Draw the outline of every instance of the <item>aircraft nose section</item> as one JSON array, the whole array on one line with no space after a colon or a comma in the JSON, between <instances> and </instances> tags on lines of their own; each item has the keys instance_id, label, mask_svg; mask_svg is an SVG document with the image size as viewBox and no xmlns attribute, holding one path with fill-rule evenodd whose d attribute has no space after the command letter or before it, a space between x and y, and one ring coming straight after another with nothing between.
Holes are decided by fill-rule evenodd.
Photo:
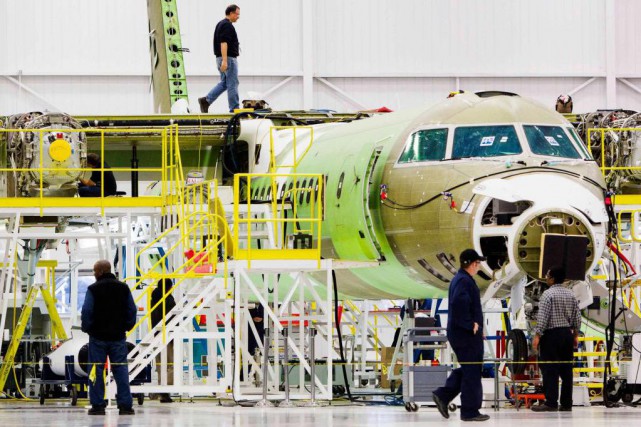
<instances>
[{"instance_id":1,"label":"aircraft nose section","mask_svg":"<svg viewBox=\"0 0 641 427\"><path fill-rule=\"evenodd\" d=\"M583 236L587 238L586 261L585 272L589 273L604 251L606 239L606 227L608 218L600 191L590 183L582 180L563 177L553 173L524 175L502 179L487 180L477 185L474 190L474 194L486 196L479 208L475 222L475 235L482 252L488 259L488 265L494 270L510 271L512 276L522 272L533 278L540 277L539 268L543 251L543 239L545 235L556 234L563 236Z\"/></svg>"}]
</instances>

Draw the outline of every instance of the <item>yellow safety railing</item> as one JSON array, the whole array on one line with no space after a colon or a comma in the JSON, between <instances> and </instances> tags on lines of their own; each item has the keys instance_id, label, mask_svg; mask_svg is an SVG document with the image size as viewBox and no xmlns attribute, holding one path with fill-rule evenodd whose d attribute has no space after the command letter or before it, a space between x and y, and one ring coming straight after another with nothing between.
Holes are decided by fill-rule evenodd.
<instances>
[{"instance_id":1,"label":"yellow safety railing","mask_svg":"<svg viewBox=\"0 0 641 427\"><path fill-rule=\"evenodd\" d=\"M630 243L634 241L641 242L641 236L637 236L635 232L637 215L641 212L641 210L635 209L623 209L617 213L617 222L618 238L619 242L626 243ZM628 214L630 218L628 222L627 218ZM624 232L629 231L629 234ZM624 225L629 225L625 227Z\"/></svg>"},{"instance_id":2,"label":"yellow safety railing","mask_svg":"<svg viewBox=\"0 0 641 427\"><path fill-rule=\"evenodd\" d=\"M581 362L586 364L589 366L577 366L573 367L573 372L579 374L592 374L605 372L606 360L607 352L602 347L605 340L603 337L593 336L586 336L582 337L578 337L578 341L587 343L590 342L597 348L591 351L576 351L572 353L575 358L586 358ZM618 350L612 350L610 357L610 364L613 374L619 371L617 360ZM582 383L582 385L589 385L586 383Z\"/></svg>"},{"instance_id":3,"label":"yellow safety railing","mask_svg":"<svg viewBox=\"0 0 641 427\"><path fill-rule=\"evenodd\" d=\"M165 253L141 276L124 279L133 282L132 289L150 281L157 282L166 279L174 280L173 285L156 304L151 305L151 293L155 286L149 286L134 300L137 305L146 297L147 313L140 318L129 334L133 333L139 326L150 321L152 311L161 306L164 313L166 298L188 279L201 278L222 275L224 289L227 289L228 267L227 259L231 249L232 241L222 205L218 196L217 182L213 180L187 185L185 180L180 153L178 125L172 125L165 128L163 135L163 145L162 162L163 166L162 193L164 197L165 216L176 218L175 223L165 228L163 232L141 249L137 254L135 260L136 271L143 271L140 259L175 233L180 235L173 244L165 249ZM183 263L169 271L167 265L174 261L177 250L186 258ZM162 334L164 342L166 334L166 318L162 318ZM220 249L222 252L222 272L217 272Z\"/></svg>"},{"instance_id":4,"label":"yellow safety railing","mask_svg":"<svg viewBox=\"0 0 641 427\"><path fill-rule=\"evenodd\" d=\"M176 167L179 162L178 137L178 129L176 124L163 129L101 128L95 128L73 129L69 128L57 129L44 128L32 129L0 129L0 140L12 133L33 132L39 136L39 164L33 168L0 166L0 172L10 173L31 174L38 183L39 195L34 197L21 197L17 196L0 198L0 207L19 208L26 207L39 208L41 217L47 208L99 207L103 216L105 208L116 207L156 207L163 208L172 201L167 200L167 182L169 178L177 178L183 172ZM150 140L159 140L162 156L162 165L136 168L128 167L115 167L105 168L103 163L100 168L82 167L44 167L44 158L49 155L44 152L44 135L53 133L61 133L66 134L81 133L90 134L93 138L97 137L100 145L100 155L102 162L110 163L105 154L105 138L111 135L126 133L135 137L138 134L143 134ZM82 173L87 174L98 170L103 178L106 171L117 172L142 172L155 174L162 186L161 196L119 197L51 197L45 196L46 185L44 177L45 172L56 172L70 176L74 176ZM101 188L101 194L104 194L104 188ZM103 179L101 185L105 185Z\"/></svg>"},{"instance_id":5,"label":"yellow safety railing","mask_svg":"<svg viewBox=\"0 0 641 427\"><path fill-rule=\"evenodd\" d=\"M600 168L604 177L608 176L611 171L636 171L641 172L641 166L618 166L606 165L606 150L610 147L606 147L606 133L637 132L641 132L641 128L587 128L586 144L592 156L597 158L592 151L591 147L592 135L597 132L600 136L600 144L601 152L599 157L600 161Z\"/></svg>"},{"instance_id":6,"label":"yellow safety railing","mask_svg":"<svg viewBox=\"0 0 641 427\"><path fill-rule=\"evenodd\" d=\"M247 260L249 265L252 260L295 259L317 260L320 269L324 182L321 174L271 174L235 174L234 179L234 258L238 260ZM271 189L268 203L271 217L258 217L258 209L251 210L253 205L251 198L252 186L259 186ZM276 248L252 248L252 230L256 227L273 226ZM281 244L289 238L305 237L312 244L297 248L289 248L287 244ZM241 182L246 182L248 195L246 207L246 216L242 216L239 208L241 202L240 198ZM245 227L247 235L246 239L247 245L242 249L239 240L241 226ZM299 179L317 183L318 187L300 187ZM291 183L291 188L285 189L286 182ZM291 217L287 217L287 212L291 212ZM279 200L279 187L282 194Z\"/></svg>"},{"instance_id":7,"label":"yellow safety railing","mask_svg":"<svg viewBox=\"0 0 641 427\"><path fill-rule=\"evenodd\" d=\"M629 287L629 288L621 290L622 295L622 299L627 308L633 311L637 316L641 317L641 310L639 298L636 291L636 287Z\"/></svg>"},{"instance_id":8,"label":"yellow safety railing","mask_svg":"<svg viewBox=\"0 0 641 427\"><path fill-rule=\"evenodd\" d=\"M277 173L278 170L284 168L291 168L295 174L297 166L310 149L313 141L314 131L313 126L272 126L270 129L270 169L272 173ZM288 163L282 162L277 165L275 151L274 131L282 131L285 130L292 130L292 163ZM309 130L309 142L306 147L304 147L302 154L298 156L297 138L299 130Z\"/></svg>"},{"instance_id":9,"label":"yellow safety railing","mask_svg":"<svg viewBox=\"0 0 641 427\"><path fill-rule=\"evenodd\" d=\"M137 277L133 288L149 280L158 281L166 279L173 279L174 283L171 289L154 305L150 305L152 286L148 286L134 301L138 305L143 298L147 299L148 312L141 317L129 334L133 333L140 325L150 320L151 312L162 305L164 313L165 298L188 279L201 278L217 274L219 248L227 254L227 243L229 239L227 227L219 228L220 223L225 221L224 217L199 211L191 214L178 223L166 230L155 239L140 250L136 257L136 270L141 271L140 259L148 251L154 248L170 234L179 231L181 236L147 271L143 276ZM177 250L197 247L190 257L172 271L168 271L167 266L168 262ZM223 268L222 274L224 289L227 289L228 267L226 255L222 260ZM162 330L163 340L165 336L165 319L163 318ZM199 267L204 267L204 271L199 271ZM208 241L205 245L201 245L204 240ZM210 271L205 267L211 266ZM196 244L203 246L198 248Z\"/></svg>"}]
</instances>

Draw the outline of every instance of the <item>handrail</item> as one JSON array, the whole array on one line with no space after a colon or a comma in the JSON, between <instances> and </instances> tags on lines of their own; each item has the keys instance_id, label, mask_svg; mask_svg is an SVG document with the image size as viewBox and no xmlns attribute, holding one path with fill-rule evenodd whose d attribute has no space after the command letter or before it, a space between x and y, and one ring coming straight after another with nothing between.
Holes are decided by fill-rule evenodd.
<instances>
[{"instance_id":1,"label":"handrail","mask_svg":"<svg viewBox=\"0 0 641 427\"><path fill-rule=\"evenodd\" d=\"M234 258L239 259L246 259L250 266L252 259L310 259L315 260L320 264L322 233L324 180L322 174L270 173L239 173L234 176ZM247 183L247 194L252 195L252 185L262 185L271 189L267 202L271 209L271 218L254 218L252 211L252 198L248 197L246 205L246 217L240 217L240 186L241 180ZM252 238L252 226L259 224L274 225L276 248L254 249L251 244ZM306 231L312 241L311 247L296 249L280 247L280 242L286 237L284 233L285 228L290 222L294 226L292 235ZM241 224L245 224L247 228L247 247L241 250L239 242ZM309 182L315 182L318 188L298 188L298 180L304 178L309 178ZM293 187L282 191L282 197L278 197L278 190L279 184L285 185L289 178ZM302 200L301 194L311 193L309 203L304 209L299 206ZM287 211L290 206L294 216L288 218L281 215ZM303 228L299 224L307 224L310 228ZM299 197L290 197L291 194Z\"/></svg>"},{"instance_id":2,"label":"handrail","mask_svg":"<svg viewBox=\"0 0 641 427\"><path fill-rule=\"evenodd\" d=\"M163 296L157 303L150 307L145 315L141 317L128 334L133 333L138 327L149 319L153 310L164 304L167 297L186 280L197 277L203 277L211 275L213 273L197 273L193 270L204 264L206 259L211 259L211 253L217 254L217 249L221 244L226 254L227 252L227 231L225 228L218 239L210 239L207 244L192 257L197 259L192 264L191 260L187 260L179 267L174 269L173 273L165 272L165 261L179 245L177 244L173 246L150 268L146 274L141 277L137 284L141 283L145 280L152 278L157 279L176 279L174 285ZM206 219L215 224L218 220L225 219L217 215L209 214L201 212L194 212L192 216L200 215L199 223ZM154 247L157 242L151 242L142 249L137 256L136 263L138 269L140 269L139 258L144 251ZM227 260L225 256L223 263L224 268L223 272L224 284L225 290L227 286L228 268ZM141 293L135 300L136 304L144 297L150 298L150 292L152 287L148 286L145 292ZM186 218L180 223L177 224L165 233L173 231L172 229L180 227L183 223L191 221L191 216ZM160 274L155 272L155 267L161 263L163 273ZM163 316L162 331L164 341L166 320ZM196 224L191 228L198 228L200 224ZM205 254L209 255L207 257L199 256Z\"/></svg>"},{"instance_id":3,"label":"handrail","mask_svg":"<svg viewBox=\"0 0 641 427\"><path fill-rule=\"evenodd\" d=\"M285 168L291 168L295 172L301 160L303 159L310 149L313 142L314 132L314 128L311 126L272 126L270 129L270 169L271 173L277 173L278 169ZM293 164L288 164L282 163L276 166L276 157L274 147L274 136L273 131L276 130L289 130L288 129L293 131L292 146ZM299 159L297 155L297 129L308 129L310 133L309 138L309 142Z\"/></svg>"},{"instance_id":4,"label":"handrail","mask_svg":"<svg viewBox=\"0 0 641 427\"><path fill-rule=\"evenodd\" d=\"M605 136L606 132L612 133L625 132L641 132L641 128L627 127L625 128L588 128L586 134L586 145L591 155L594 157L591 147L592 135L594 133L600 133L600 146L601 150L600 163L600 168L603 176L606 177L606 172L622 170L635 171L641 171L641 166L606 166L606 151Z\"/></svg>"},{"instance_id":5,"label":"handrail","mask_svg":"<svg viewBox=\"0 0 641 427\"><path fill-rule=\"evenodd\" d=\"M45 215L45 209L51 207L99 207L103 216L106 207L119 206L115 201L106 202L107 197L94 197L91 204L73 197L45 197L45 182L44 175L48 172L58 172L69 177L70 181L65 184L71 184L76 176L81 176L88 172L100 172L103 178L106 171L117 172L129 172L133 171L159 173L161 180L165 175L165 163L157 167L142 167L138 168L128 167L104 168L105 156L105 135L126 131L131 134L151 134L153 138L160 138L161 144L161 151L165 153L167 144L166 129L161 130L152 128L144 129L117 128L0 128L0 140L3 134L21 133L30 132L37 135L39 139L37 151L39 162L34 167L28 168L16 165L18 167L0 167L0 172L31 174L38 183L39 196L35 197L29 197L29 206L39 208L41 216ZM64 167L44 167L45 156L44 135L52 133L77 134L89 134L98 135L100 140L100 153L103 164L98 168L84 167L73 167L74 165L65 164ZM23 206L19 201L23 197L2 197L0 201L0 206L10 207ZM152 205L161 208L166 204L163 191L163 197L140 196L141 199L153 200ZM101 194L104 195L104 179L101 179ZM123 203L126 207L131 204Z\"/></svg>"}]
</instances>

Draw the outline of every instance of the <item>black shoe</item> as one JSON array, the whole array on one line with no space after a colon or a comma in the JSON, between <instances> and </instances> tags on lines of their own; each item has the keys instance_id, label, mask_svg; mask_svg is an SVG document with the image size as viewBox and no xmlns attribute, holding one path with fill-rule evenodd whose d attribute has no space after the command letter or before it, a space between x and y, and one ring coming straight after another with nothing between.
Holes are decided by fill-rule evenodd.
<instances>
[{"instance_id":1,"label":"black shoe","mask_svg":"<svg viewBox=\"0 0 641 427\"><path fill-rule=\"evenodd\" d=\"M165 393L161 394L159 401L161 403L171 403L175 402L173 400L168 393Z\"/></svg>"},{"instance_id":2,"label":"black shoe","mask_svg":"<svg viewBox=\"0 0 641 427\"><path fill-rule=\"evenodd\" d=\"M119 407L119 415L135 415L135 412L133 408L131 407Z\"/></svg>"},{"instance_id":3,"label":"black shoe","mask_svg":"<svg viewBox=\"0 0 641 427\"><path fill-rule=\"evenodd\" d=\"M572 410L572 406L560 406L558 409L558 411L563 412L571 412Z\"/></svg>"},{"instance_id":4,"label":"black shoe","mask_svg":"<svg viewBox=\"0 0 641 427\"><path fill-rule=\"evenodd\" d=\"M539 412L556 412L558 409L556 407L552 407L545 404L538 404L540 405L532 406L531 409L532 411Z\"/></svg>"},{"instance_id":5,"label":"black shoe","mask_svg":"<svg viewBox=\"0 0 641 427\"><path fill-rule=\"evenodd\" d=\"M202 98L198 98L199 105L200 107L201 113L208 113L208 111L210 104L207 100L206 97L200 97Z\"/></svg>"},{"instance_id":6,"label":"black shoe","mask_svg":"<svg viewBox=\"0 0 641 427\"><path fill-rule=\"evenodd\" d=\"M88 411L88 415L105 415L105 408L101 406L92 406Z\"/></svg>"},{"instance_id":7,"label":"black shoe","mask_svg":"<svg viewBox=\"0 0 641 427\"><path fill-rule=\"evenodd\" d=\"M461 420L464 421L468 422L469 421L485 421L490 419L490 416L485 414L480 414L476 416L469 418L463 418L462 416Z\"/></svg>"},{"instance_id":8,"label":"black shoe","mask_svg":"<svg viewBox=\"0 0 641 427\"><path fill-rule=\"evenodd\" d=\"M432 396L433 400L436 405L437 408L440 413L444 418L449 419L448 406L447 404L440 399L437 395L433 393Z\"/></svg>"}]
</instances>

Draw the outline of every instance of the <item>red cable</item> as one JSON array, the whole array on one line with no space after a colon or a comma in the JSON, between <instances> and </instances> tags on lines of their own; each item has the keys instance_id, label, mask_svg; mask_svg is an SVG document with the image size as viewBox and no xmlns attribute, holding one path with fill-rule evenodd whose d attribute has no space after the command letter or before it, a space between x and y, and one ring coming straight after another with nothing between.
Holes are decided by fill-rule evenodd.
<instances>
[{"instance_id":1,"label":"red cable","mask_svg":"<svg viewBox=\"0 0 641 427\"><path fill-rule=\"evenodd\" d=\"M619 250L612 242L608 242L607 245L620 259L624 261L624 263L628 265L632 271L633 275L636 275L637 273L635 269L631 263Z\"/></svg>"}]
</instances>

